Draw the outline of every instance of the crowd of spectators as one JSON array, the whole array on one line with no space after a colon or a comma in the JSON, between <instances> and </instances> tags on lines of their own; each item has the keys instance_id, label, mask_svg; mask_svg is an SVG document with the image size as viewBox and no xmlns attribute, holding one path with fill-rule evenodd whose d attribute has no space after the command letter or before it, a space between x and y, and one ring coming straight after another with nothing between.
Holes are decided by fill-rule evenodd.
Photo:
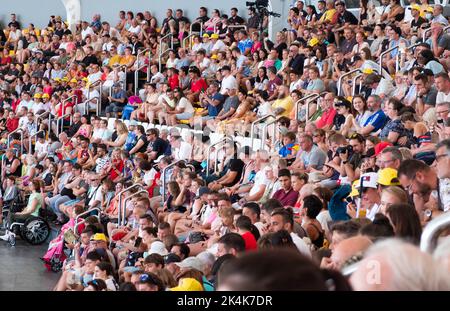
<instances>
[{"instance_id":1,"label":"crowd of spectators","mask_svg":"<svg viewBox=\"0 0 450 311\"><path fill-rule=\"evenodd\" d=\"M0 147L2 154L2 205L21 199L26 203L23 211L10 210L0 215L3 225L43 214L57 231L42 259L49 270L55 256L65 261L55 290L93 290L186 291L307 289L324 290L450 290L450 239L442 236L433 255L419 250L422 231L430 221L450 211L450 36L444 28L448 24L441 5L429 5L427 0L411 1L411 20L405 20L405 9L398 0L384 0L378 9L371 1L361 0L358 17L347 10L344 1L319 0L316 6L297 1L283 18L287 27L270 38L268 34L268 17L259 18L256 8L249 8L245 20L236 8L222 12L201 7L197 19L185 17L182 9L167 9L165 20L159 21L149 12L120 12L118 21L104 21L99 14L71 29L60 16L52 16L47 26L21 25L14 13L0 34ZM379 281L368 282L375 259L378 263ZM213 135L229 138L211 149ZM350 278L341 274L346 268L358 264ZM252 123L264 117L271 123L265 132L262 124ZM14 230L6 230L0 238L7 240ZM254 146L253 131L260 146Z\"/></svg>"}]
</instances>

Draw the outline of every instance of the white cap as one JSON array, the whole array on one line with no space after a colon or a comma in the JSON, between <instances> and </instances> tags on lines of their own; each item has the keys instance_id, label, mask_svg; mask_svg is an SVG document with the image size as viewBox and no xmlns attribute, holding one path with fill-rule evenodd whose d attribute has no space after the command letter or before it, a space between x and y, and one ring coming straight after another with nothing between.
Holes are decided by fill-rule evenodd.
<instances>
[{"instance_id":1,"label":"white cap","mask_svg":"<svg viewBox=\"0 0 450 311\"><path fill-rule=\"evenodd\" d=\"M374 172L370 172L372 173L366 173L362 175L361 176L357 183L356 188L361 188L361 179L363 183L362 186L365 188L372 188L377 189L378 187L378 181L377 183L378 178L378 174Z\"/></svg>"},{"instance_id":2,"label":"white cap","mask_svg":"<svg viewBox=\"0 0 450 311\"><path fill-rule=\"evenodd\" d=\"M203 272L204 268L204 264L199 258L195 257L189 257L180 262L175 264L181 268L185 268L189 269L190 268L195 269L201 272Z\"/></svg>"},{"instance_id":3,"label":"white cap","mask_svg":"<svg viewBox=\"0 0 450 311\"><path fill-rule=\"evenodd\" d=\"M149 251L148 254L152 254L156 253L162 256L164 256L168 254L169 253L166 248L163 242L159 241L156 241L152 243Z\"/></svg>"}]
</instances>

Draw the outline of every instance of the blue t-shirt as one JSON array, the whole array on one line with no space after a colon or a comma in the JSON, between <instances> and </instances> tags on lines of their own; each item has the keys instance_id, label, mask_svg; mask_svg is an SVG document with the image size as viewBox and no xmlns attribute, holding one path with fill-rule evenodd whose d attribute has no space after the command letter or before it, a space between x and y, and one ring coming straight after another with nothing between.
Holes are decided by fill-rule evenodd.
<instances>
[{"instance_id":1,"label":"blue t-shirt","mask_svg":"<svg viewBox=\"0 0 450 311\"><path fill-rule=\"evenodd\" d=\"M223 106L224 96L218 92L212 96L212 100L217 100L221 103L219 105L215 106L212 105L208 103L207 107L208 111L208 115L211 117L216 117L219 113L221 110Z\"/></svg>"},{"instance_id":2,"label":"blue t-shirt","mask_svg":"<svg viewBox=\"0 0 450 311\"><path fill-rule=\"evenodd\" d=\"M385 114L382 110L378 110L378 111L371 115L367 120L364 125L364 126L371 125L374 127L373 133L377 131L384 126L387 120L387 118Z\"/></svg>"},{"instance_id":3,"label":"blue t-shirt","mask_svg":"<svg viewBox=\"0 0 450 311\"><path fill-rule=\"evenodd\" d=\"M125 143L125 149L126 151L130 151L134 146L136 143L136 133L135 135L134 131L130 131L132 132L129 132Z\"/></svg>"},{"instance_id":4,"label":"blue t-shirt","mask_svg":"<svg viewBox=\"0 0 450 311\"><path fill-rule=\"evenodd\" d=\"M237 46L240 50L242 54L244 54L246 49L248 48L252 48L253 44L253 41L251 39L247 38L246 40L239 41Z\"/></svg>"}]
</instances>

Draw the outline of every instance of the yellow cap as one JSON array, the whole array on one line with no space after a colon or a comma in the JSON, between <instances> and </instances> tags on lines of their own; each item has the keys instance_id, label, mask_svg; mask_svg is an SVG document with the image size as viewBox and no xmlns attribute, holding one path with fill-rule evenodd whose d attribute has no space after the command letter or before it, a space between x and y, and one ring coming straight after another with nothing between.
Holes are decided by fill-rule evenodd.
<instances>
[{"instance_id":1,"label":"yellow cap","mask_svg":"<svg viewBox=\"0 0 450 311\"><path fill-rule=\"evenodd\" d=\"M204 33L203 36L203 38L209 38L209 35L206 33Z\"/></svg>"},{"instance_id":2,"label":"yellow cap","mask_svg":"<svg viewBox=\"0 0 450 311\"><path fill-rule=\"evenodd\" d=\"M46 93L45 92L42 96L42 98L50 98L50 95Z\"/></svg>"},{"instance_id":3,"label":"yellow cap","mask_svg":"<svg viewBox=\"0 0 450 311\"><path fill-rule=\"evenodd\" d=\"M219 37L219 35L215 33L214 32L211 36L212 39L218 39Z\"/></svg>"},{"instance_id":4,"label":"yellow cap","mask_svg":"<svg viewBox=\"0 0 450 311\"><path fill-rule=\"evenodd\" d=\"M68 77L65 77L61 79L63 80L61 81L65 82L69 82L69 81Z\"/></svg>"},{"instance_id":5,"label":"yellow cap","mask_svg":"<svg viewBox=\"0 0 450 311\"><path fill-rule=\"evenodd\" d=\"M104 235L106 234L101 233L97 233L93 235L90 240L93 241L102 241L106 242L108 241L106 236Z\"/></svg>"},{"instance_id":6,"label":"yellow cap","mask_svg":"<svg viewBox=\"0 0 450 311\"><path fill-rule=\"evenodd\" d=\"M179 285L176 287L171 288L170 291L203 291L203 287L202 284L195 279L193 278L184 278L179 281Z\"/></svg>"},{"instance_id":7,"label":"yellow cap","mask_svg":"<svg viewBox=\"0 0 450 311\"><path fill-rule=\"evenodd\" d=\"M433 7L429 6L430 7L427 7L425 11L428 12L433 13Z\"/></svg>"},{"instance_id":8,"label":"yellow cap","mask_svg":"<svg viewBox=\"0 0 450 311\"><path fill-rule=\"evenodd\" d=\"M320 41L316 38L312 38L311 40L310 38L309 45L312 47L318 44L319 42Z\"/></svg>"},{"instance_id":9,"label":"yellow cap","mask_svg":"<svg viewBox=\"0 0 450 311\"><path fill-rule=\"evenodd\" d=\"M78 81L74 78L70 80L70 83L77 83Z\"/></svg>"},{"instance_id":10,"label":"yellow cap","mask_svg":"<svg viewBox=\"0 0 450 311\"><path fill-rule=\"evenodd\" d=\"M398 179L398 175L397 170L396 170L392 168L387 168L379 170L378 175L378 184L385 186L395 186L400 185L400 183Z\"/></svg>"},{"instance_id":11,"label":"yellow cap","mask_svg":"<svg viewBox=\"0 0 450 311\"><path fill-rule=\"evenodd\" d=\"M62 79L57 77L53 79L54 81L58 82L62 81L60 80Z\"/></svg>"},{"instance_id":12,"label":"yellow cap","mask_svg":"<svg viewBox=\"0 0 450 311\"><path fill-rule=\"evenodd\" d=\"M211 56L211 59L217 60L218 58L219 57L215 54Z\"/></svg>"},{"instance_id":13,"label":"yellow cap","mask_svg":"<svg viewBox=\"0 0 450 311\"><path fill-rule=\"evenodd\" d=\"M373 73L375 71L371 68L366 68L361 71L365 74L369 74L368 75Z\"/></svg>"},{"instance_id":14,"label":"yellow cap","mask_svg":"<svg viewBox=\"0 0 450 311\"><path fill-rule=\"evenodd\" d=\"M89 82L89 79L85 77L84 76L81 80L84 82Z\"/></svg>"},{"instance_id":15,"label":"yellow cap","mask_svg":"<svg viewBox=\"0 0 450 311\"><path fill-rule=\"evenodd\" d=\"M34 96L35 99L41 99L42 97L43 96L39 93L36 93Z\"/></svg>"},{"instance_id":16,"label":"yellow cap","mask_svg":"<svg viewBox=\"0 0 450 311\"><path fill-rule=\"evenodd\" d=\"M410 8L412 10L416 10L420 12L421 10L420 6L416 4L412 4Z\"/></svg>"}]
</instances>

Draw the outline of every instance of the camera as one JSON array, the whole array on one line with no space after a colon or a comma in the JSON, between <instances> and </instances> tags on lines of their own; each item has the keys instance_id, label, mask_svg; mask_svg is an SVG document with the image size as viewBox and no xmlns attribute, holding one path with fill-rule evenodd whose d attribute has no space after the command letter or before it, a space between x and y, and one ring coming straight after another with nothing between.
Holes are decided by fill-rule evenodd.
<instances>
[{"instance_id":1,"label":"camera","mask_svg":"<svg viewBox=\"0 0 450 311\"><path fill-rule=\"evenodd\" d=\"M268 0L257 0L253 2L251 2L247 1L246 4L247 7L255 6L260 7L267 7L269 3L268 4Z\"/></svg>"},{"instance_id":2,"label":"camera","mask_svg":"<svg viewBox=\"0 0 450 311\"><path fill-rule=\"evenodd\" d=\"M338 147L336 151L337 154L349 153L353 152L353 147L350 145L346 146Z\"/></svg>"},{"instance_id":3,"label":"camera","mask_svg":"<svg viewBox=\"0 0 450 311\"><path fill-rule=\"evenodd\" d=\"M444 120L442 119L438 119L437 122L439 124L444 124Z\"/></svg>"}]
</instances>

